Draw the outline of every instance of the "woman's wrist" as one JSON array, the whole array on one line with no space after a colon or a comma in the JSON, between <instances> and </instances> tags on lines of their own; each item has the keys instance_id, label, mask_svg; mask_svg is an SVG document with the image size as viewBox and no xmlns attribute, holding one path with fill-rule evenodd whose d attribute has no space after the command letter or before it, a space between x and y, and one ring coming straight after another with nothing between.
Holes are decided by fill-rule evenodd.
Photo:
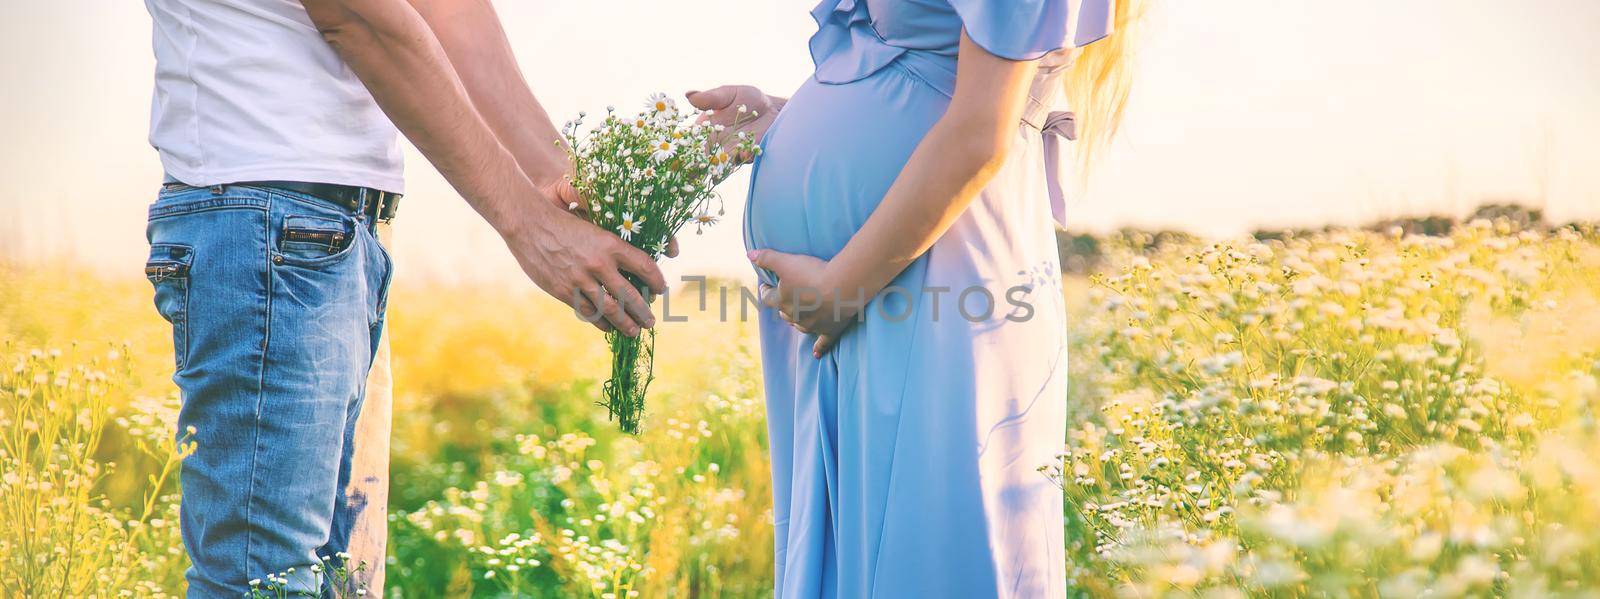
<instances>
[{"instance_id":1,"label":"woman's wrist","mask_svg":"<svg viewBox=\"0 0 1600 599\"><path fill-rule=\"evenodd\" d=\"M821 279L823 288L818 290L826 301L838 306L852 307L854 310L841 310L842 314L853 315L856 310L864 309L865 304L873 299L882 289L884 285L875 285L863 279L850 265L849 261L842 261L837 259L826 262Z\"/></svg>"}]
</instances>

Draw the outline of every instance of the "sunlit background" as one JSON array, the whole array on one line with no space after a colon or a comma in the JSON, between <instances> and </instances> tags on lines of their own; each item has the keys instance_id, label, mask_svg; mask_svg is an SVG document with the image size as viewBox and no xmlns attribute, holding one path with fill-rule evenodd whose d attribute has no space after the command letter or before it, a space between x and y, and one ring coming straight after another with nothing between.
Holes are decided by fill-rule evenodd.
<instances>
[{"instance_id":1,"label":"sunlit background","mask_svg":"<svg viewBox=\"0 0 1600 599\"><path fill-rule=\"evenodd\" d=\"M1125 225L1183 229L1210 235L1239 235L1259 226L1322 225L1422 213L1462 214L1483 201L1518 201L1544 209L1554 222L1600 215L1600 3L1590 0L1538 0L1516 3L1487 0L1371 0L1275 2L1156 1L1138 59L1138 84L1124 135L1071 206L1076 227L1099 232ZM140 2L94 0L5 3L0 14L0 233L0 252L25 259L65 255L101 268L136 272L144 257L143 214L161 176L156 153L145 143L153 65L148 15ZM676 94L721 83L750 83L784 95L809 76L810 2L796 0L550 1L496 2L533 90L557 118L615 103L627 108L657 89ZM421 157L408 147L408 196L397 225L397 256L406 277L489 279L524 285L502 245ZM724 226L688 241L672 272L743 273L738 226ZM740 216L746 181L741 176L723 188L733 220Z\"/></svg>"},{"instance_id":2,"label":"sunlit background","mask_svg":"<svg viewBox=\"0 0 1600 599\"><path fill-rule=\"evenodd\" d=\"M1179 236L1154 249L1109 236L1072 238L1085 267L1064 276L1068 326L1068 431L1059 459L1038 466L1067 497L1063 552L1073 596L1594 596L1600 573L1600 465L1600 229L1523 224L1510 218L1459 226L1443 220L1433 236L1341 229L1263 243L1218 243ZM395 377L387 555L355 558L387 569L388 597L763 597L772 587L774 517L759 356L749 321L673 304L688 321L662 323L642 435L623 435L596 402L612 361L605 339L527 283L492 233L413 150L395 250L399 265L387 320ZM1544 211L1549 224L1600 219L1600 8L1597 0L1152 0L1126 131L1070 205L1074 230L1099 233L1126 226L1233 237L1260 228L1354 225L1407 215L1463 216L1482 203L1519 203ZM153 71L148 14L135 0L0 0L0 294L0 423L0 511L0 596L89 597L122 590L149 599L182 595L185 558L178 528L177 463L225 431L198 431L197 448L177 445L172 327L155 313L143 271L145 210L161 178L156 154L145 142ZM556 118L730 81L788 93L809 75L807 3L796 0L507 0L498 4L528 78ZM746 179L725 187L732 222L688 239L668 274L746 274L737 225ZM289 414L263 403L263 421Z\"/></svg>"}]
</instances>

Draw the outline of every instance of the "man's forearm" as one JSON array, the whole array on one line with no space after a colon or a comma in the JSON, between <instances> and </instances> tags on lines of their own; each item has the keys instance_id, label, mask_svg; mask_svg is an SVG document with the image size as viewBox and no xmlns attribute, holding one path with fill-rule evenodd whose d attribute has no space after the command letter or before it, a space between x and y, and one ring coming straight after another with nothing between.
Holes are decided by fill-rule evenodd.
<instances>
[{"instance_id":1,"label":"man's forearm","mask_svg":"<svg viewBox=\"0 0 1600 599\"><path fill-rule=\"evenodd\" d=\"M391 0L303 0L309 14L326 39L362 81L391 120L472 206L503 234L529 219L517 217L529 210L554 207L552 203L536 200L539 192L475 108L431 29L408 3Z\"/></svg>"},{"instance_id":2,"label":"man's forearm","mask_svg":"<svg viewBox=\"0 0 1600 599\"><path fill-rule=\"evenodd\" d=\"M408 0L300 0L318 29L363 83L386 114L483 217L496 228L530 280L603 330L634 336L654 322L647 303L623 273L630 273L647 282L653 292L663 292L666 285L657 266L646 253L564 209L564 204L579 201L574 190L559 179L537 183L529 178L476 108L433 31Z\"/></svg>"},{"instance_id":3,"label":"man's forearm","mask_svg":"<svg viewBox=\"0 0 1600 599\"><path fill-rule=\"evenodd\" d=\"M473 104L504 147L514 156L526 175L536 183L546 183L566 175L569 163L559 132L527 84L518 66L506 35L490 0L410 0L434 33L461 80Z\"/></svg>"}]
</instances>

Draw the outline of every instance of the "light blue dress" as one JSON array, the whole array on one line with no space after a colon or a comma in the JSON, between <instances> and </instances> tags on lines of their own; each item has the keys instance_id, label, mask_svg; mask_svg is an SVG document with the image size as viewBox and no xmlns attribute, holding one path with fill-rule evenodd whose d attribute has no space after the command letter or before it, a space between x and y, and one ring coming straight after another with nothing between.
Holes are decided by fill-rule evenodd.
<instances>
[{"instance_id":1,"label":"light blue dress","mask_svg":"<svg viewBox=\"0 0 1600 599\"><path fill-rule=\"evenodd\" d=\"M755 165L745 231L747 246L829 258L839 252L876 207L924 135L945 111L954 90L957 51L962 28L982 47L1007 59L1044 59L1007 164L955 225L891 285L866 306L866 319L848 331L831 354L815 360L809 352L814 339L795 330L770 309L761 311L760 326L773 472L777 596L781 599L899 597L917 598L1058 597L1065 594L1062 492L1036 469L1052 461L1065 439L1066 325L1052 217L1061 215L1059 141L1070 134L1071 118L1056 108L1067 47L1097 40L1109 31L1110 0L826 0L812 12L820 26L810 45L817 72L790 99L764 138L764 154Z\"/></svg>"}]
</instances>

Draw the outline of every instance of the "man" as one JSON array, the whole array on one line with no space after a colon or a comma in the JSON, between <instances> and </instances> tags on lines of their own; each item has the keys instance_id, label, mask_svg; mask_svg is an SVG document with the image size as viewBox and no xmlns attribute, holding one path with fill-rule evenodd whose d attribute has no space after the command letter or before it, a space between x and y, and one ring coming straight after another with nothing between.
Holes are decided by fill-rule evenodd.
<instances>
[{"instance_id":1,"label":"man","mask_svg":"<svg viewBox=\"0 0 1600 599\"><path fill-rule=\"evenodd\" d=\"M601 314L595 325L633 335L654 324L648 306L621 271L636 274L656 292L665 290L661 274L648 256L564 210L577 197L562 180L569 167L556 130L520 74L489 0L148 0L157 66L150 139L161 155L167 181L150 211L151 258L145 271L155 286L157 308L173 325L182 408L178 429L192 433L199 451L183 463L182 530L193 567L188 571L189 597L242 597L254 581L296 592L327 593L319 564L348 551L369 592L381 595L388 444L387 352L379 352L391 263L377 236L395 213L403 182L396 131L402 132L501 236L531 281L583 314Z\"/></svg>"}]
</instances>

